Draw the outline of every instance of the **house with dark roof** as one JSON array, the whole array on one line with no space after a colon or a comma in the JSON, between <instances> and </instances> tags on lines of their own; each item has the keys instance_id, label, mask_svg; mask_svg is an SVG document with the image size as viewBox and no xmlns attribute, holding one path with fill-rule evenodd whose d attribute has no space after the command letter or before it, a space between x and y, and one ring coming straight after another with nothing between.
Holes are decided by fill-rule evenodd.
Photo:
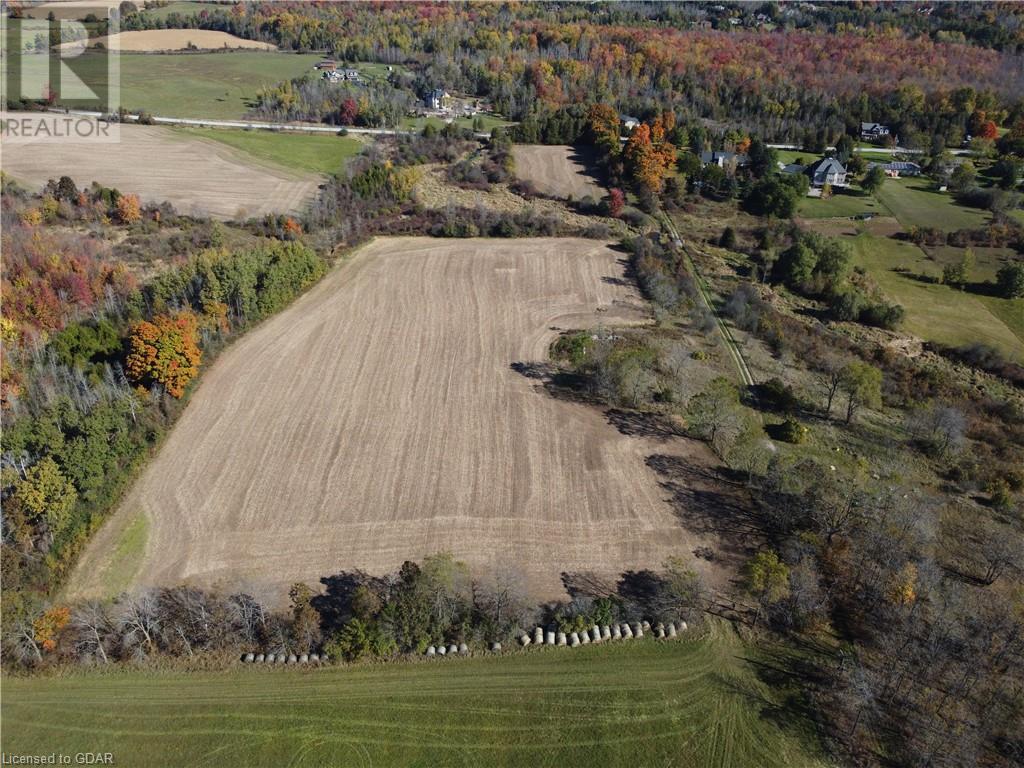
<instances>
[{"instance_id":1,"label":"house with dark roof","mask_svg":"<svg viewBox=\"0 0 1024 768\"><path fill-rule=\"evenodd\" d=\"M908 161L892 161L885 163L872 162L868 164L869 169L878 165L883 169L887 176L895 178L903 176L918 176L922 174L922 169L920 165L916 163Z\"/></svg>"},{"instance_id":2,"label":"house with dark roof","mask_svg":"<svg viewBox=\"0 0 1024 768\"><path fill-rule=\"evenodd\" d=\"M703 166L714 165L721 167L731 166L742 167L748 164L749 160L746 155L727 151L705 151L700 154L700 159Z\"/></svg>"},{"instance_id":3,"label":"house with dark roof","mask_svg":"<svg viewBox=\"0 0 1024 768\"><path fill-rule=\"evenodd\" d=\"M872 140L882 138L889 136L891 131L888 126L873 122L861 122L861 138L868 140Z\"/></svg>"},{"instance_id":4,"label":"house with dark roof","mask_svg":"<svg viewBox=\"0 0 1024 768\"><path fill-rule=\"evenodd\" d=\"M808 176L813 187L822 187L827 185L834 187L843 187L847 185L847 172L844 166L834 157L824 157L804 168L804 173Z\"/></svg>"}]
</instances>

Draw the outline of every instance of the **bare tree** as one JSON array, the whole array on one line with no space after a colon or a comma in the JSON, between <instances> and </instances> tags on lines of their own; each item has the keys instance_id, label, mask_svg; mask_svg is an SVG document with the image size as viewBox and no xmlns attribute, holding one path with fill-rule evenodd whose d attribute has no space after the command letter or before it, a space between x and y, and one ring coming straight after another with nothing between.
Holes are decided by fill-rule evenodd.
<instances>
[{"instance_id":1,"label":"bare tree","mask_svg":"<svg viewBox=\"0 0 1024 768\"><path fill-rule=\"evenodd\" d=\"M80 659L99 658L104 664L109 662L107 647L114 632L114 627L105 606L98 601L88 601L75 609L71 615L70 626L75 634L75 654Z\"/></svg>"},{"instance_id":2,"label":"bare tree","mask_svg":"<svg viewBox=\"0 0 1024 768\"><path fill-rule=\"evenodd\" d=\"M146 590L133 595L125 596L117 605L118 610L116 625L125 649L139 656L144 657L156 650L158 634L161 626L160 605L156 595L152 591Z\"/></svg>"}]
</instances>

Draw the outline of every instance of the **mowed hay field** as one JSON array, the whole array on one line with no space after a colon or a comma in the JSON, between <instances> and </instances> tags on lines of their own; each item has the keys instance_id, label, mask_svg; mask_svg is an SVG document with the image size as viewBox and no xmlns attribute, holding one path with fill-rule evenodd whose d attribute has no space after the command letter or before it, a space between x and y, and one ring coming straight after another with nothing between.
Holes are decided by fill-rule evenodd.
<instances>
[{"instance_id":1,"label":"mowed hay field","mask_svg":"<svg viewBox=\"0 0 1024 768\"><path fill-rule=\"evenodd\" d=\"M122 124L114 127L120 130L120 141L84 143L56 140L6 146L3 159L4 171L32 190L41 189L49 179L69 175L82 187L95 181L126 193L136 193L145 202L171 202L180 213L211 216L224 219L297 211L316 193L320 177L314 174L290 170L267 163L259 164L249 156L218 142L191 136L166 127ZM5 113L1 119L41 120L40 116L30 113Z\"/></svg>"},{"instance_id":2,"label":"mowed hay field","mask_svg":"<svg viewBox=\"0 0 1024 768\"><path fill-rule=\"evenodd\" d=\"M242 38L221 31L193 29L162 29L122 32L114 35L91 38L88 42L88 47L104 47L110 50L142 52L185 50L191 47L202 49L239 49L276 50L276 45ZM63 50L83 49L85 41L64 43L56 47Z\"/></svg>"},{"instance_id":3,"label":"mowed hay field","mask_svg":"<svg viewBox=\"0 0 1024 768\"><path fill-rule=\"evenodd\" d=\"M598 200L603 197L605 192L586 171L575 149L568 146L517 145L513 149L516 176L522 180L531 182L538 191L547 196L580 199L588 195Z\"/></svg>"},{"instance_id":4,"label":"mowed hay field","mask_svg":"<svg viewBox=\"0 0 1024 768\"><path fill-rule=\"evenodd\" d=\"M808 768L825 765L812 728L799 711L800 693L771 687L758 678L758 670L778 670L781 658L761 656L739 641L728 625L712 624L710 634L679 641L645 640L567 648L530 649L505 655L319 669L247 667L220 673L83 673L61 678L4 679L3 750L11 754L38 754L112 751L119 768L182 766L438 766L677 766L681 768Z\"/></svg>"},{"instance_id":5,"label":"mowed hay field","mask_svg":"<svg viewBox=\"0 0 1024 768\"><path fill-rule=\"evenodd\" d=\"M691 536L681 527L645 458L656 452L711 461L703 443L623 436L598 408L553 398L534 379L512 369L514 364L545 361L557 326L564 329L643 319L646 307L626 280L622 255L600 242L580 239L453 240L422 238L377 238L283 313L265 323L227 349L205 375L183 416L116 515L89 547L70 583L73 597L109 593L128 586L109 580L107 569L126 570L116 556L122 531L142 514L149 516L149 535L133 584L191 582L249 589L268 600L281 600L288 585L360 568L378 574L432 553L449 550L480 572L507 564L522 569L539 596L562 595L562 571L615 575L624 569L660 566L666 557L716 543Z\"/></svg>"}]
</instances>

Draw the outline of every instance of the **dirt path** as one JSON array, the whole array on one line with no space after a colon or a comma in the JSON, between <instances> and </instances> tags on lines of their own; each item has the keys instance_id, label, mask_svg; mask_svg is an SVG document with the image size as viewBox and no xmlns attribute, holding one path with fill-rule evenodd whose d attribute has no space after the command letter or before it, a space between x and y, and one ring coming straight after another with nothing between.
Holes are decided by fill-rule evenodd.
<instances>
[{"instance_id":1,"label":"dirt path","mask_svg":"<svg viewBox=\"0 0 1024 768\"><path fill-rule=\"evenodd\" d=\"M577 239L481 240L383 238L366 247L290 308L234 344L208 372L184 415L117 515L124 521L144 512L149 518L150 536L136 584L193 582L245 587L273 600L290 584L356 568L379 573L433 552L451 550L479 570L510 562L524 570L539 596L561 594L561 572L591 571L606 577L627 568L658 567L669 554L683 555L712 542L689 534L679 524L672 497L646 462L649 455L672 455L701 465L710 461L703 445L675 438L624 436L599 409L552 398L535 380L513 370L514 363L543 361L557 329L643 319L643 303L622 278L622 256L599 242ZM104 530L80 562L72 592L83 596L103 591L103 564L117 536Z\"/></svg>"}]
</instances>

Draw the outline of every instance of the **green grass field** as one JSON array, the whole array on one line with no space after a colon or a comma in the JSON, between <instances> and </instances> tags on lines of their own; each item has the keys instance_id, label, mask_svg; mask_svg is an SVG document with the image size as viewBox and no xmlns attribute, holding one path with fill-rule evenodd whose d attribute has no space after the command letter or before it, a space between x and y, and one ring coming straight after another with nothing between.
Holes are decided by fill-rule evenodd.
<instances>
[{"instance_id":1,"label":"green grass field","mask_svg":"<svg viewBox=\"0 0 1024 768\"><path fill-rule=\"evenodd\" d=\"M440 129L447 123L438 117L405 117L400 123L400 128L407 129L422 130L427 124L431 124ZM513 124L503 119L489 114L482 114L483 122L483 131L488 132L495 127L507 126ZM473 129L474 117L464 117L455 119L455 124L460 127Z\"/></svg>"},{"instance_id":2,"label":"green grass field","mask_svg":"<svg viewBox=\"0 0 1024 768\"><path fill-rule=\"evenodd\" d=\"M219 9L224 10L229 9L231 5L201 2L197 0L178 0L161 7L144 9L144 13L148 18L164 20L168 18L171 14L176 13L187 16L199 13L205 10L213 11ZM143 5L139 3L140 10Z\"/></svg>"},{"instance_id":3,"label":"green grass field","mask_svg":"<svg viewBox=\"0 0 1024 768\"><path fill-rule=\"evenodd\" d=\"M959 205L951 195L933 189L933 182L925 177L912 178L887 179L875 196L899 219L902 226L936 227L945 231L983 227L990 218L988 212Z\"/></svg>"},{"instance_id":4,"label":"green grass field","mask_svg":"<svg viewBox=\"0 0 1024 768\"><path fill-rule=\"evenodd\" d=\"M913 244L863 233L854 238L842 238L852 243L854 250L854 264L864 267L888 297L902 305L907 310L903 329L921 338L952 345L980 342L993 346L1015 360L1024 361L1024 299L1009 300L975 294L916 279L919 275L934 276L941 274L941 264L928 258L922 250ZM906 273L896 272L897 268L907 269Z\"/></svg>"},{"instance_id":5,"label":"green grass field","mask_svg":"<svg viewBox=\"0 0 1024 768\"><path fill-rule=\"evenodd\" d=\"M872 213L876 215L890 215L889 210L870 195L862 194L858 188L851 193L837 192L827 199L806 197L799 202L797 215L806 218L821 218L852 217L862 213Z\"/></svg>"},{"instance_id":6,"label":"green grass field","mask_svg":"<svg viewBox=\"0 0 1024 768\"><path fill-rule=\"evenodd\" d=\"M184 135L197 135L226 144L249 154L258 159L267 161L291 169L327 174L339 173L347 159L359 153L364 146L364 142L357 138L324 134L303 134L256 130L249 131L243 130L193 128L176 128Z\"/></svg>"},{"instance_id":7,"label":"green grass field","mask_svg":"<svg viewBox=\"0 0 1024 768\"><path fill-rule=\"evenodd\" d=\"M813 729L802 714L800 689L775 687L789 679L784 658L754 655L726 624L716 624L701 638L666 642L647 640L570 649L536 649L502 656L314 669L240 667L228 672L76 674L65 678L4 679L2 749L7 753L113 751L118 768L154 766L444 766L720 766L724 768L806 767L824 765Z\"/></svg>"},{"instance_id":8,"label":"green grass field","mask_svg":"<svg viewBox=\"0 0 1024 768\"><path fill-rule=\"evenodd\" d=\"M144 110L158 116L236 120L244 116L260 88L299 76L309 71L320 56L266 52L232 52L221 53L171 54L120 54L120 105L132 111ZM100 82L106 73L106 56L89 53L79 57L80 77L88 86ZM47 58L42 56L27 56L20 59L28 76L39 75L47 65Z\"/></svg>"}]
</instances>

